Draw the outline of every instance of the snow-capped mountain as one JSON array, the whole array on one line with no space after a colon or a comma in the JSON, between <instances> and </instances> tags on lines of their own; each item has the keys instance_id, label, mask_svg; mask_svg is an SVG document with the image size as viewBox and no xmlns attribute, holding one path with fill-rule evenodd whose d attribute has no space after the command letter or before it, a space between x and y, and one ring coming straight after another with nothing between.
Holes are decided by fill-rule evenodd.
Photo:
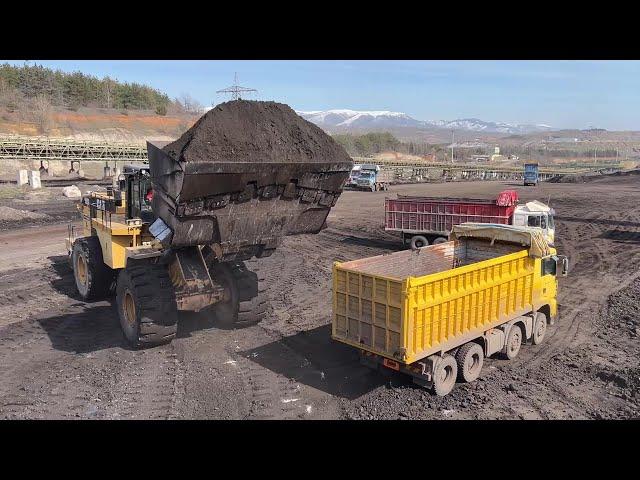
<instances>
[{"instance_id":1,"label":"snow-capped mountain","mask_svg":"<svg viewBox=\"0 0 640 480\"><path fill-rule=\"evenodd\" d=\"M448 129L473 131L478 132L512 134L522 134L552 130L551 126L545 125L511 124L499 122L489 122L477 119L461 119L450 121L443 120L431 121L425 121L417 120L404 113L388 111L359 111L344 109L321 111L296 111L299 115L323 128L341 130L378 128L396 128L409 127L421 129Z\"/></svg>"},{"instance_id":2,"label":"snow-capped mountain","mask_svg":"<svg viewBox=\"0 0 640 480\"><path fill-rule=\"evenodd\" d=\"M451 121L432 121L427 123L440 128L451 129L456 129L483 132L515 134L524 134L552 130L553 127L543 124L510 124L502 122L490 122L472 118L473 119L459 119Z\"/></svg>"},{"instance_id":3,"label":"snow-capped mountain","mask_svg":"<svg viewBox=\"0 0 640 480\"><path fill-rule=\"evenodd\" d=\"M344 109L334 110L304 112L298 111L297 113L306 119L322 127L352 127L356 128L369 127L387 127L391 126L396 127L415 127L420 126L422 122L414 119L404 113L385 111L357 111Z\"/></svg>"}]
</instances>

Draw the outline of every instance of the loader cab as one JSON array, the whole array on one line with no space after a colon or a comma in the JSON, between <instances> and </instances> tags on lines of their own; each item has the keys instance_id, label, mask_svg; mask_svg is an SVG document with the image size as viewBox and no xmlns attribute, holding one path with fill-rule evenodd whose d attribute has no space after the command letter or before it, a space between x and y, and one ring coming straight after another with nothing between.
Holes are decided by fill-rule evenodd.
<instances>
[{"instance_id":1,"label":"loader cab","mask_svg":"<svg viewBox=\"0 0 640 480\"><path fill-rule=\"evenodd\" d=\"M125 193L127 201L126 206L127 218L140 218L145 223L153 223L156 218L152 209L153 189L150 174L148 167L130 166L124 166L120 180L120 191Z\"/></svg>"}]
</instances>

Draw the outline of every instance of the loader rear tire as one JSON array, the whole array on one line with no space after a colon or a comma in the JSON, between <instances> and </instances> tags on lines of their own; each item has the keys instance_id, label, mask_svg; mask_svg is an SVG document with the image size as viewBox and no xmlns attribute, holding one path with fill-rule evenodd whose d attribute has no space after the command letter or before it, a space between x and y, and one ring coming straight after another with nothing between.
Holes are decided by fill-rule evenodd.
<instances>
[{"instance_id":1,"label":"loader rear tire","mask_svg":"<svg viewBox=\"0 0 640 480\"><path fill-rule=\"evenodd\" d=\"M127 342L135 348L154 346L169 343L176 335L178 314L174 288L165 265L158 263L143 262L129 265L119 273L116 290L116 298L121 327Z\"/></svg>"},{"instance_id":2,"label":"loader rear tire","mask_svg":"<svg viewBox=\"0 0 640 480\"><path fill-rule=\"evenodd\" d=\"M243 262L226 262L213 265L209 268L213 280L224 284L228 290L229 300L225 302L221 302L211 307L219 324L224 327L231 328L248 326L259 323L263 319L267 307L265 295L265 285L264 276L256 266L252 266L254 271L249 270Z\"/></svg>"},{"instance_id":3,"label":"loader rear tire","mask_svg":"<svg viewBox=\"0 0 640 480\"><path fill-rule=\"evenodd\" d=\"M100 241L97 237L84 237L76 240L73 245L71 260L77 290L84 301L98 300L109 296L114 292L112 287L116 276L116 271L110 268L104 263Z\"/></svg>"}]
</instances>

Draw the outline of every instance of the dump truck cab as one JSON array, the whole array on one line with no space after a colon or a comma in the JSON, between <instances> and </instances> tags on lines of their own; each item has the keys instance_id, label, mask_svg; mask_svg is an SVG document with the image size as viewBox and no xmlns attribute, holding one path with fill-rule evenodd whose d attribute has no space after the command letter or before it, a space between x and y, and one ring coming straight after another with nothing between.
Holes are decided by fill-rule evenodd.
<instances>
[{"instance_id":1,"label":"dump truck cab","mask_svg":"<svg viewBox=\"0 0 640 480\"><path fill-rule=\"evenodd\" d=\"M554 223L555 210L544 203L534 200L517 206L513 214L513 219L512 224L515 226L540 228L543 231L545 238L550 245L554 245L555 237L555 221Z\"/></svg>"}]
</instances>

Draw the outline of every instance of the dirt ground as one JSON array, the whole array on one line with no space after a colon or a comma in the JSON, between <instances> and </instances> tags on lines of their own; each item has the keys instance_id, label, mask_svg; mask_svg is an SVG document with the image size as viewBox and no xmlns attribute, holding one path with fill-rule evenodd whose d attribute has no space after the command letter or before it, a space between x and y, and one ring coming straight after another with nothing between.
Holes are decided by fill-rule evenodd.
<instances>
[{"instance_id":1,"label":"dirt ground","mask_svg":"<svg viewBox=\"0 0 640 480\"><path fill-rule=\"evenodd\" d=\"M289 237L271 257L249 262L252 269L261 268L268 278L269 312L260 325L238 330L221 330L212 319L193 314L181 316L177 339L170 345L139 351L126 348L112 301L86 303L79 300L65 254L66 221L72 217L73 203L55 197L54 203L17 202L0 198L0 205L46 213L49 219L0 226L0 418L48 418L343 419L587 419L640 417L640 314L640 176L604 178L584 184L547 184L527 188L505 182L482 182L396 186L389 192L345 192L328 218L328 229L319 234ZM360 366L355 350L330 340L332 262L360 258L402 248L398 239L382 231L384 197L393 193L493 197L506 187L518 190L522 198L550 202L557 212L557 251L570 257L570 276L560 279L559 318L541 346L525 345L515 360L487 359L480 379L472 384L458 384L448 397L436 397L393 371L386 375Z\"/></svg>"}]
</instances>

